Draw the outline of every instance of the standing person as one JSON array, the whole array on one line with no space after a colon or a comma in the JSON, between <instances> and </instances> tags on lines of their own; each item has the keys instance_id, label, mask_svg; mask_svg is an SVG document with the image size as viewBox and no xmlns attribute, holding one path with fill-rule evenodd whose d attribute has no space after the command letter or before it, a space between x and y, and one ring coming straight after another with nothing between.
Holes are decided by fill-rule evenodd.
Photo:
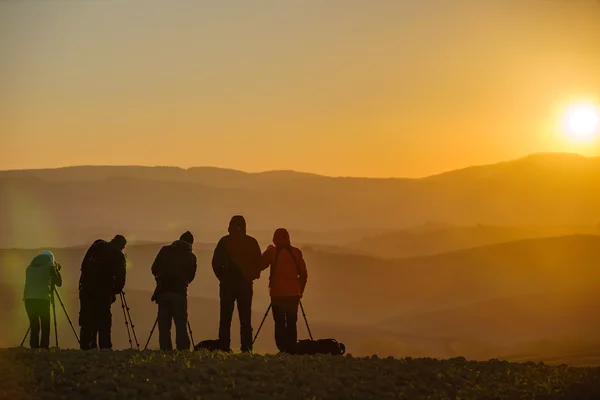
<instances>
[{"instance_id":1,"label":"standing person","mask_svg":"<svg viewBox=\"0 0 600 400\"><path fill-rule=\"evenodd\" d=\"M102 349L112 349L111 335L112 321L111 306L116 301L116 296L122 292L126 279L126 259L123 251L127 243L125 236L117 235L109 242L102 240L96 240L88 250L82 262L79 284L80 311L79 315L80 335L80 349L87 350L98 347Z\"/></svg>"},{"instance_id":2,"label":"standing person","mask_svg":"<svg viewBox=\"0 0 600 400\"><path fill-rule=\"evenodd\" d=\"M172 350L171 331L172 322L174 321L176 332L176 345L178 350L190 350L190 339L188 335L187 290L188 286L195 278L197 266L197 258L192 250L194 238L191 232L187 231L181 235L180 239L175 241L170 245L162 247L156 257L151 270L157 284L152 300L158 304L159 345L161 350Z\"/></svg>"},{"instance_id":3,"label":"standing person","mask_svg":"<svg viewBox=\"0 0 600 400\"><path fill-rule=\"evenodd\" d=\"M263 269L270 268L269 287L270 291L272 311L275 325L275 339L277 347L281 353L293 353L297 340L297 319L299 302L304 292L307 281L307 269L301 250L292 246L287 229L280 228L275 231L273 238L273 245L269 245L268 249L262 254Z\"/></svg>"},{"instance_id":4,"label":"standing person","mask_svg":"<svg viewBox=\"0 0 600 400\"><path fill-rule=\"evenodd\" d=\"M222 350L230 352L230 332L233 313L236 301L240 322L241 352L252 352L252 335L251 312L253 292L253 280L260 278L261 264L261 249L256 239L246 234L246 222L243 216L237 215L230 220L228 230L229 234L221 238L214 251L212 262L213 271L220 283L220 309L219 340Z\"/></svg>"},{"instance_id":5,"label":"standing person","mask_svg":"<svg viewBox=\"0 0 600 400\"><path fill-rule=\"evenodd\" d=\"M50 340L50 308L51 304L50 299L52 294L53 286L62 286L62 280L60 272L60 264L56 263L54 254L50 251L46 251L33 258L26 270L26 276L23 296L25 307L30 323L30 347L33 349L39 348L48 349ZM41 340L40 337L40 327L41 329Z\"/></svg>"}]
</instances>

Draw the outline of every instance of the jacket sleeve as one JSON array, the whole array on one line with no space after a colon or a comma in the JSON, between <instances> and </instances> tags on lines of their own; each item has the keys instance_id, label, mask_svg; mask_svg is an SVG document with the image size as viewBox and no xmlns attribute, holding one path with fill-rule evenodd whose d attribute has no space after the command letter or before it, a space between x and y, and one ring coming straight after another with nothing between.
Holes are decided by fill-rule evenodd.
<instances>
[{"instance_id":1,"label":"jacket sleeve","mask_svg":"<svg viewBox=\"0 0 600 400\"><path fill-rule=\"evenodd\" d=\"M308 276L306 264L304 259L301 250L297 249L297 262L299 271L299 277L301 293L303 294L307 283Z\"/></svg>"},{"instance_id":2,"label":"jacket sleeve","mask_svg":"<svg viewBox=\"0 0 600 400\"><path fill-rule=\"evenodd\" d=\"M224 239L221 239L218 243L213 253L212 261L212 265L213 271L217 279L221 280L223 270L225 266L225 256L226 258Z\"/></svg>"},{"instance_id":3,"label":"jacket sleeve","mask_svg":"<svg viewBox=\"0 0 600 400\"><path fill-rule=\"evenodd\" d=\"M262 254L261 259L261 271L262 271L270 267L273 261L273 254L275 250L275 248L274 247L270 247Z\"/></svg>"},{"instance_id":4,"label":"jacket sleeve","mask_svg":"<svg viewBox=\"0 0 600 400\"><path fill-rule=\"evenodd\" d=\"M186 273L187 273L187 277L186 278L188 283L190 283L195 279L197 268L197 258L195 254L191 253L190 252L190 257L188 267Z\"/></svg>"},{"instance_id":5,"label":"jacket sleeve","mask_svg":"<svg viewBox=\"0 0 600 400\"><path fill-rule=\"evenodd\" d=\"M52 284L58 287L61 287L62 285L62 277L60 273L57 269L57 268L53 266L51 269L50 275L51 281Z\"/></svg>"},{"instance_id":6,"label":"jacket sleeve","mask_svg":"<svg viewBox=\"0 0 600 400\"><path fill-rule=\"evenodd\" d=\"M262 252L259 244L257 240L255 238L254 240L254 248L253 253L254 263L253 263L255 275L255 279L261 278L260 277L261 271L263 270L262 266Z\"/></svg>"},{"instance_id":7,"label":"jacket sleeve","mask_svg":"<svg viewBox=\"0 0 600 400\"><path fill-rule=\"evenodd\" d=\"M117 294L121 293L125 285L126 277L126 258L120 251L116 258L119 262L115 262L115 276L113 288L113 294Z\"/></svg>"}]
</instances>

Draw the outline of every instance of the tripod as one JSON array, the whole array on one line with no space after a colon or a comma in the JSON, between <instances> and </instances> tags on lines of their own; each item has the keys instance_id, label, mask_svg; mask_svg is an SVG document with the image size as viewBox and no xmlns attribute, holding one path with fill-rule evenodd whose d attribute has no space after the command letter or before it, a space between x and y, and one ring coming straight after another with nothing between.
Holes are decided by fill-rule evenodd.
<instances>
[{"instance_id":1,"label":"tripod","mask_svg":"<svg viewBox=\"0 0 600 400\"><path fill-rule=\"evenodd\" d=\"M272 303L270 303L259 327L253 340L252 344L254 344L267 317L269 312L270 311L272 307ZM299 301L299 303L305 323L311 340L314 340L309 326L304 308L301 301Z\"/></svg>"},{"instance_id":2,"label":"tripod","mask_svg":"<svg viewBox=\"0 0 600 400\"><path fill-rule=\"evenodd\" d=\"M146 350L152 337L158 322L158 317L157 317L149 335L148 339L145 345L144 350ZM187 326L191 341L192 346L194 349L195 345L193 337L193 333L188 319L187 324Z\"/></svg>"},{"instance_id":3,"label":"tripod","mask_svg":"<svg viewBox=\"0 0 600 400\"><path fill-rule=\"evenodd\" d=\"M135 331L135 327L132 320L130 313L130 309L128 306L127 301L125 296L125 292L122 291L119 295L120 297L123 312L129 341L131 349L134 349L131 336L132 332L138 350L140 350L140 346ZM131 329L130 331L129 325L131 325Z\"/></svg>"},{"instance_id":4,"label":"tripod","mask_svg":"<svg viewBox=\"0 0 600 400\"><path fill-rule=\"evenodd\" d=\"M55 295L59 302L74 334L76 338L78 343L80 343L80 340L64 304L54 284L51 284L50 299L52 310L54 326L55 336L55 347L59 349L59 343L57 323L56 316L55 299ZM31 329L31 326L29 326L23 339L19 347L23 347L27 337L30 333Z\"/></svg>"}]
</instances>

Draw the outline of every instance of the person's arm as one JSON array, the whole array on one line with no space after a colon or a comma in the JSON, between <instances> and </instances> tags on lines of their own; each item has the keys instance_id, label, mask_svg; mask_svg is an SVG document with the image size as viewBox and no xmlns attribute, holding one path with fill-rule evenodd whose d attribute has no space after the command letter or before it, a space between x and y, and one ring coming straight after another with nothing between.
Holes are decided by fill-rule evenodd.
<instances>
[{"instance_id":1,"label":"person's arm","mask_svg":"<svg viewBox=\"0 0 600 400\"><path fill-rule=\"evenodd\" d=\"M273 254L275 250L275 248L273 245L269 245L268 247L262 255L261 258L261 271L265 270L265 269L269 268L273 261Z\"/></svg>"},{"instance_id":2,"label":"person's arm","mask_svg":"<svg viewBox=\"0 0 600 400\"><path fill-rule=\"evenodd\" d=\"M197 268L197 258L195 254L191 253L190 254L190 258L187 270L187 282L190 283L195 279Z\"/></svg>"},{"instance_id":3,"label":"person's arm","mask_svg":"<svg viewBox=\"0 0 600 400\"><path fill-rule=\"evenodd\" d=\"M307 282L308 277L306 264L301 251L302 250L296 249L298 254L297 259L298 268L301 294L303 295Z\"/></svg>"},{"instance_id":4,"label":"person's arm","mask_svg":"<svg viewBox=\"0 0 600 400\"><path fill-rule=\"evenodd\" d=\"M51 282L54 286L61 287L62 285L62 278L60 272L57 267L58 266L52 266L50 272Z\"/></svg>"},{"instance_id":5,"label":"person's arm","mask_svg":"<svg viewBox=\"0 0 600 400\"><path fill-rule=\"evenodd\" d=\"M222 275L224 267L226 254L224 253L226 252L225 248L224 239L222 238L218 243L213 253L212 261L212 265L213 271L217 279L221 280Z\"/></svg>"},{"instance_id":6,"label":"person's arm","mask_svg":"<svg viewBox=\"0 0 600 400\"><path fill-rule=\"evenodd\" d=\"M254 261L253 264L254 274L255 272L254 278L256 279L260 278L261 271L263 270L262 265L263 262L262 257L262 252L259 244L257 240L255 238L253 241L253 252L252 256Z\"/></svg>"},{"instance_id":7,"label":"person's arm","mask_svg":"<svg viewBox=\"0 0 600 400\"><path fill-rule=\"evenodd\" d=\"M113 294L117 294L121 293L125 285L126 277L126 259L124 255L119 251L120 254L117 254L115 264L115 273L113 289Z\"/></svg>"}]
</instances>

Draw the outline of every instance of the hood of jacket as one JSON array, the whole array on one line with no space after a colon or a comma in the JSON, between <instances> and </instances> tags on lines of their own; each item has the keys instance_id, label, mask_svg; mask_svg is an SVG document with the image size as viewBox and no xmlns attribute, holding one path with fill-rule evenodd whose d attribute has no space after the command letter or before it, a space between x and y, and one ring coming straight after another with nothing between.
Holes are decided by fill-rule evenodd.
<instances>
[{"instance_id":1,"label":"hood of jacket","mask_svg":"<svg viewBox=\"0 0 600 400\"><path fill-rule=\"evenodd\" d=\"M278 228L275 232L273 236L273 243L276 247L283 246L287 246L291 245L291 243L289 233L286 229L282 228Z\"/></svg>"},{"instance_id":2,"label":"hood of jacket","mask_svg":"<svg viewBox=\"0 0 600 400\"><path fill-rule=\"evenodd\" d=\"M228 229L229 234L233 235L237 234L246 235L246 222L244 217L240 215L236 215L231 218Z\"/></svg>"},{"instance_id":3,"label":"hood of jacket","mask_svg":"<svg viewBox=\"0 0 600 400\"><path fill-rule=\"evenodd\" d=\"M50 265L54 265L55 263L55 257L53 253L49 251L47 251L40 254L33 258L30 264L32 267L36 267Z\"/></svg>"}]
</instances>

